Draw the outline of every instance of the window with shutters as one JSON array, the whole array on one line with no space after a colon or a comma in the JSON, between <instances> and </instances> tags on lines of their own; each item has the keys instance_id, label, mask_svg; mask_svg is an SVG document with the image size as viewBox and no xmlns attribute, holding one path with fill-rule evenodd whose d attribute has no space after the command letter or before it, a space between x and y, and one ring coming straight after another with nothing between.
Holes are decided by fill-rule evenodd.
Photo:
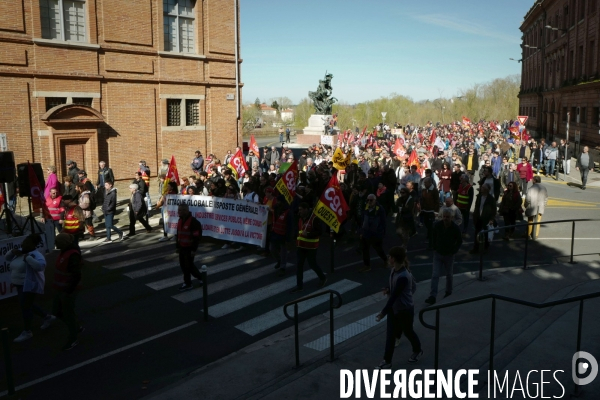
<instances>
[{"instance_id":1,"label":"window with shutters","mask_svg":"<svg viewBox=\"0 0 600 400\"><path fill-rule=\"evenodd\" d=\"M42 37L46 39L53 39L65 41L86 42L86 15L85 8L86 4L85 0L40 0L40 13L42 32Z\"/></svg>"},{"instance_id":2,"label":"window with shutters","mask_svg":"<svg viewBox=\"0 0 600 400\"><path fill-rule=\"evenodd\" d=\"M167 126L181 126L181 99L167 99Z\"/></svg>"},{"instance_id":3,"label":"window with shutters","mask_svg":"<svg viewBox=\"0 0 600 400\"><path fill-rule=\"evenodd\" d=\"M200 125L199 110L199 100L193 99L187 99L186 102L186 126L193 126Z\"/></svg>"},{"instance_id":4,"label":"window with shutters","mask_svg":"<svg viewBox=\"0 0 600 400\"><path fill-rule=\"evenodd\" d=\"M67 102L67 98L65 97L46 97L45 99L46 107L46 111L47 111L59 105L66 104Z\"/></svg>"},{"instance_id":5,"label":"window with shutters","mask_svg":"<svg viewBox=\"0 0 600 400\"><path fill-rule=\"evenodd\" d=\"M163 16L164 38L164 50L181 53L195 53L195 19L194 12L195 0L163 0Z\"/></svg>"}]
</instances>

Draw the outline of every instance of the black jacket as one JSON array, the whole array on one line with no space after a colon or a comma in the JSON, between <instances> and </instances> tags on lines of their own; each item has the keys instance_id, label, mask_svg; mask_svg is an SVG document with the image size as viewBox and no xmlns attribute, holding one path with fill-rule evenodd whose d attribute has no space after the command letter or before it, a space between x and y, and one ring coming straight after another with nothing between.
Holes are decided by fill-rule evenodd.
<instances>
[{"instance_id":1,"label":"black jacket","mask_svg":"<svg viewBox=\"0 0 600 400\"><path fill-rule=\"evenodd\" d=\"M105 194L104 203L103 201L102 210L103 214L114 214L116 210L117 202L117 192L116 188L113 187L112 189Z\"/></svg>"},{"instance_id":2,"label":"black jacket","mask_svg":"<svg viewBox=\"0 0 600 400\"><path fill-rule=\"evenodd\" d=\"M571 146L567 146L561 145L559 147L559 159L561 159L570 160L572 153Z\"/></svg>"},{"instance_id":3,"label":"black jacket","mask_svg":"<svg viewBox=\"0 0 600 400\"><path fill-rule=\"evenodd\" d=\"M72 179L72 183L75 184L79 182L79 177L78 173L80 169L78 167L77 169L76 163L74 163L72 168L69 168L67 172L68 176L70 176Z\"/></svg>"},{"instance_id":4,"label":"black jacket","mask_svg":"<svg viewBox=\"0 0 600 400\"><path fill-rule=\"evenodd\" d=\"M474 152L472 162L472 168L467 171L471 172L470 171L476 172L479 168L478 154ZM469 153L468 155L467 153L463 158L462 160L465 170L467 170Z\"/></svg>"},{"instance_id":5,"label":"black jacket","mask_svg":"<svg viewBox=\"0 0 600 400\"><path fill-rule=\"evenodd\" d=\"M111 168L106 167L98 170L98 176L97 185L102 185L108 181L113 182L114 182L114 176L113 172Z\"/></svg>"},{"instance_id":6,"label":"black jacket","mask_svg":"<svg viewBox=\"0 0 600 400\"><path fill-rule=\"evenodd\" d=\"M141 177L138 181L138 179L134 179L132 182L133 184L137 184L138 185L138 189L142 196L142 197L146 197L145 196L148 191L148 188L145 182Z\"/></svg>"},{"instance_id":7,"label":"black jacket","mask_svg":"<svg viewBox=\"0 0 600 400\"><path fill-rule=\"evenodd\" d=\"M462 234L460 228L455 223L451 223L449 227L446 228L443 221L438 221L433 224L432 246L435 251L441 255L453 255L457 253L462 243Z\"/></svg>"},{"instance_id":8,"label":"black jacket","mask_svg":"<svg viewBox=\"0 0 600 400\"><path fill-rule=\"evenodd\" d=\"M588 168L593 171L594 167L594 160L592 154L589 152L588 151L589 161ZM576 166L577 168L581 168L581 154L577 157Z\"/></svg>"},{"instance_id":9,"label":"black jacket","mask_svg":"<svg viewBox=\"0 0 600 400\"><path fill-rule=\"evenodd\" d=\"M130 205L130 212L134 212L132 213L137 216L139 212L145 213L146 211L146 205L144 201L143 200L143 196L140 190L137 190L130 198L129 207Z\"/></svg>"},{"instance_id":10,"label":"black jacket","mask_svg":"<svg viewBox=\"0 0 600 400\"><path fill-rule=\"evenodd\" d=\"M496 215L496 201L491 195L487 195L483 208L483 212L480 212L481 198L481 194L478 194L475 203L475 207L473 213L473 219L476 224L480 221L484 224L488 224Z\"/></svg>"}]
</instances>

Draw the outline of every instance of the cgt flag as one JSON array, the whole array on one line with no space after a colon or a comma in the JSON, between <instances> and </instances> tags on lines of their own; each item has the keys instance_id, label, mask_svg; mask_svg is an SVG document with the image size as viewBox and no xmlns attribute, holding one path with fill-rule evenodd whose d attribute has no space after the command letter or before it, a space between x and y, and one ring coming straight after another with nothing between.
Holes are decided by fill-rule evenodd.
<instances>
[{"instance_id":1,"label":"cgt flag","mask_svg":"<svg viewBox=\"0 0 600 400\"><path fill-rule=\"evenodd\" d=\"M409 158L407 161L407 165L410 167L412 167L412 165L416 165L417 167L417 172L420 172L421 167L420 164L416 150L413 149Z\"/></svg>"},{"instance_id":2,"label":"cgt flag","mask_svg":"<svg viewBox=\"0 0 600 400\"><path fill-rule=\"evenodd\" d=\"M332 158L333 165L338 171L341 170L345 170L346 167L351 164L351 152L350 152L346 155L345 156L340 147L338 147L335 151Z\"/></svg>"},{"instance_id":3,"label":"cgt flag","mask_svg":"<svg viewBox=\"0 0 600 400\"><path fill-rule=\"evenodd\" d=\"M249 148L253 151L256 156L258 157L260 153L259 152L259 148L255 139L254 135L251 135Z\"/></svg>"},{"instance_id":4,"label":"cgt flag","mask_svg":"<svg viewBox=\"0 0 600 400\"><path fill-rule=\"evenodd\" d=\"M463 115L462 120L463 125L467 125L471 124L471 120L468 118L464 116Z\"/></svg>"},{"instance_id":5,"label":"cgt flag","mask_svg":"<svg viewBox=\"0 0 600 400\"><path fill-rule=\"evenodd\" d=\"M404 147L401 142L400 139L401 138L396 138L396 140L395 144L393 148L393 152L398 158L404 157L405 153Z\"/></svg>"},{"instance_id":6,"label":"cgt flag","mask_svg":"<svg viewBox=\"0 0 600 400\"><path fill-rule=\"evenodd\" d=\"M293 161L295 162L291 163L278 181L275 187L279 193L283 195L288 203L291 204L295 195L295 191L298 173L298 168L297 161Z\"/></svg>"},{"instance_id":7,"label":"cgt flag","mask_svg":"<svg viewBox=\"0 0 600 400\"><path fill-rule=\"evenodd\" d=\"M236 153L230 160L228 166L232 171L234 175L236 180L238 179L249 169L247 165L243 155L241 149L236 152Z\"/></svg>"},{"instance_id":8,"label":"cgt flag","mask_svg":"<svg viewBox=\"0 0 600 400\"><path fill-rule=\"evenodd\" d=\"M50 219L51 221L52 217L46 204L42 189L34 170L32 165L28 162L28 171L30 187L30 193L32 205L32 209L36 210L40 209L42 214L45 219Z\"/></svg>"},{"instance_id":9,"label":"cgt flag","mask_svg":"<svg viewBox=\"0 0 600 400\"><path fill-rule=\"evenodd\" d=\"M336 174L334 174L331 179L327 187L321 196L314 210L314 215L324 222L333 230L338 233L341 225L346 218L349 208L344 199Z\"/></svg>"},{"instance_id":10,"label":"cgt flag","mask_svg":"<svg viewBox=\"0 0 600 400\"><path fill-rule=\"evenodd\" d=\"M178 184L179 186L179 179L178 172L176 164L176 162L173 155L172 154L171 162L170 160L168 171L163 184L163 189L162 194L165 195L168 191L168 186L169 182L175 182L177 186Z\"/></svg>"}]
</instances>

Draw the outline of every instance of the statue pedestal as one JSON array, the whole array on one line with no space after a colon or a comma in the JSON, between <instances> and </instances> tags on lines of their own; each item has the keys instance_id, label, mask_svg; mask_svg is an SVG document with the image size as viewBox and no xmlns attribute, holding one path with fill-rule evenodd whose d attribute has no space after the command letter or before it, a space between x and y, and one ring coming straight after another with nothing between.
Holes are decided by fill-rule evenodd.
<instances>
[{"instance_id":1,"label":"statue pedestal","mask_svg":"<svg viewBox=\"0 0 600 400\"><path fill-rule=\"evenodd\" d=\"M318 115L312 114L308 121L308 126L303 129L303 134L296 137L297 144L304 144L311 145L314 143L322 143L321 136L324 136L325 130L325 125L329 125L329 122L333 116L329 115ZM328 142L330 141L326 140Z\"/></svg>"}]
</instances>

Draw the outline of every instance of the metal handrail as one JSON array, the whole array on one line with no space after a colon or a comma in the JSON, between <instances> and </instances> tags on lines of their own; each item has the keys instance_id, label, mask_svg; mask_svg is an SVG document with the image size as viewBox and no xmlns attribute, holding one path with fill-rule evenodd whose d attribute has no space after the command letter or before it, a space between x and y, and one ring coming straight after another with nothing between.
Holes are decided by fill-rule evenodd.
<instances>
[{"instance_id":1,"label":"metal handrail","mask_svg":"<svg viewBox=\"0 0 600 400\"><path fill-rule=\"evenodd\" d=\"M576 351L579 352L581 348L581 337L583 313L583 301L589 299L600 297L600 292L587 294L564 299L541 303L536 303L496 294L489 294L443 304L435 305L420 310L419 315L419 320L424 327L435 331L435 340L434 369L438 371L439 353L440 310L442 309L475 302L488 299L492 299L491 327L490 340L490 350L488 370L493 372L495 334L496 304L496 300L501 300L511 303L539 309L577 302L579 302L579 315ZM435 325L427 324L424 319L424 314L435 310L436 314L435 319ZM575 388L576 394L580 387L576 384Z\"/></svg>"},{"instance_id":2,"label":"metal handrail","mask_svg":"<svg viewBox=\"0 0 600 400\"><path fill-rule=\"evenodd\" d=\"M559 220L540 222L526 222L526 226L532 225L534 234L536 225L547 224L572 223L572 234L571 241L570 264L576 264L573 260L574 254L574 242L576 222L598 222L600 219L571 219L567 220ZM485 240L485 235L490 232L494 232L510 228L522 227L525 224L516 224L514 225L500 226L480 231L477 235L476 239L482 244ZM527 261L529 240L529 235L525 234L525 241L524 262L523 269L527 269ZM479 277L480 282L484 280L483 275L483 260L484 252L480 250Z\"/></svg>"},{"instance_id":3,"label":"metal handrail","mask_svg":"<svg viewBox=\"0 0 600 400\"><path fill-rule=\"evenodd\" d=\"M294 319L295 331L295 349L296 367L300 366L299 357L299 339L298 328L299 324L298 317L298 304L307 300L329 294L330 326L330 357L332 362L334 359L334 329L333 310L341 307L343 303L342 297L340 293L334 290L327 290L310 295L309 295L287 303L283 307L283 312L286 318L290 320ZM294 317L290 316L287 310L287 308L292 305L294 306ZM334 305L334 295L338 298L338 303Z\"/></svg>"}]
</instances>

